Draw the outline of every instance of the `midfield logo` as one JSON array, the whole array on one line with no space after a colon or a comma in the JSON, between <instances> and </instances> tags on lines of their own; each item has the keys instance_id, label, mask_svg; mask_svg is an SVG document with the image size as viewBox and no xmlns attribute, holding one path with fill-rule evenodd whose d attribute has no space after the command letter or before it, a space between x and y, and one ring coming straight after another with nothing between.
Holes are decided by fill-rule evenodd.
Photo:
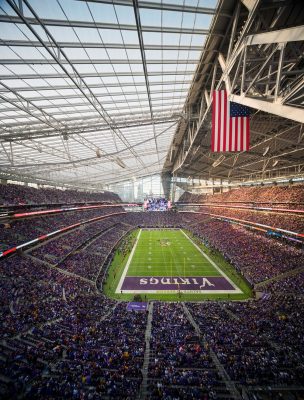
<instances>
[{"instance_id":1,"label":"midfield logo","mask_svg":"<svg viewBox=\"0 0 304 400\"><path fill-rule=\"evenodd\" d=\"M196 277L198 278L191 277L187 278L177 277L172 278L170 277L151 277L147 278L141 278L140 281L140 285L192 285L196 285L200 287L198 288L203 288L206 286L215 286L214 284L210 282L207 278L203 277Z\"/></svg>"}]
</instances>

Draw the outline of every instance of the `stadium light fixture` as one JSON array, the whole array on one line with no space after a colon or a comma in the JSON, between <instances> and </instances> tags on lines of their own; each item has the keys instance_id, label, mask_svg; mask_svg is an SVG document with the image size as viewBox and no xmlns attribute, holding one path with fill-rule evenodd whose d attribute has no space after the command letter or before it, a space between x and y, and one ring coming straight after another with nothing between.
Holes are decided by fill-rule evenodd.
<instances>
[{"instance_id":1,"label":"stadium light fixture","mask_svg":"<svg viewBox=\"0 0 304 400\"><path fill-rule=\"evenodd\" d=\"M270 146L267 146L264 151L262 155L265 156L266 156L266 155L269 151L270 150Z\"/></svg>"},{"instance_id":2,"label":"stadium light fixture","mask_svg":"<svg viewBox=\"0 0 304 400\"><path fill-rule=\"evenodd\" d=\"M226 157L223 155L221 155L218 159L213 162L212 167L214 168L218 166L224 161Z\"/></svg>"},{"instance_id":3,"label":"stadium light fixture","mask_svg":"<svg viewBox=\"0 0 304 400\"><path fill-rule=\"evenodd\" d=\"M116 157L116 160L115 160L118 165L122 168L124 169L126 168L126 164L118 157Z\"/></svg>"}]
</instances>

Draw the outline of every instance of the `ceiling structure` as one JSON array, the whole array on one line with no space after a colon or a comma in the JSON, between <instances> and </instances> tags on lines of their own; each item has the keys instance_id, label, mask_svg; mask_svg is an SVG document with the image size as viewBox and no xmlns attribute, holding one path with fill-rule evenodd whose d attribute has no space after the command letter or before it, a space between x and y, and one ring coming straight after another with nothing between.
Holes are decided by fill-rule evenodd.
<instances>
[{"instance_id":1,"label":"ceiling structure","mask_svg":"<svg viewBox=\"0 0 304 400\"><path fill-rule=\"evenodd\" d=\"M0 178L62 186L70 185L81 188L99 188L114 182L161 172L178 123L183 113L184 104L213 18L217 13L216 0L47 0L0 0ZM229 16L222 13L226 23Z\"/></svg>"},{"instance_id":2,"label":"ceiling structure","mask_svg":"<svg viewBox=\"0 0 304 400\"><path fill-rule=\"evenodd\" d=\"M266 0L225 0L220 3L202 53L184 109L184 118L180 120L164 165L163 174L163 182L168 182L172 177L176 177L177 185L181 177L189 179L187 189L191 189L193 179L206 180L213 180L238 183L299 177L304 177L304 10L302 1ZM217 89L226 89L230 100L251 107L250 127L251 131L250 152L214 153L210 152L211 127L212 92ZM232 18L228 21L223 15L230 14ZM179 184L185 188L185 183Z\"/></svg>"},{"instance_id":3,"label":"ceiling structure","mask_svg":"<svg viewBox=\"0 0 304 400\"><path fill-rule=\"evenodd\" d=\"M172 177L207 180L214 179L236 182L304 175L304 102L304 9L301 0L170 0L0 0L0 178L60 186L71 186L86 189L99 189L114 183L162 172L168 193ZM251 107L251 144L249 153L210 153L212 90L225 88L231 100Z\"/></svg>"}]
</instances>

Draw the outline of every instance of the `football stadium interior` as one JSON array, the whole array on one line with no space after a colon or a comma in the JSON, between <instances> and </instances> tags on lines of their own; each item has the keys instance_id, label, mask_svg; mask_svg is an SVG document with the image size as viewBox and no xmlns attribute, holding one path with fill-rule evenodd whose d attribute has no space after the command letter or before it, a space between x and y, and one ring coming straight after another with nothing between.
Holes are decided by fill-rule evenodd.
<instances>
[{"instance_id":1,"label":"football stadium interior","mask_svg":"<svg viewBox=\"0 0 304 400\"><path fill-rule=\"evenodd\" d=\"M0 400L304 400L304 5L303 0L0 0Z\"/></svg>"}]
</instances>

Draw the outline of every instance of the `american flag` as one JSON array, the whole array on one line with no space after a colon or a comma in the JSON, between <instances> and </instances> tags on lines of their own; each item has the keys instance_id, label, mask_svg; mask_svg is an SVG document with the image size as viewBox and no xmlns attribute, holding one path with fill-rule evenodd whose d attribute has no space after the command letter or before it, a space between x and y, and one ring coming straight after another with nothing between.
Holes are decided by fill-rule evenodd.
<instances>
[{"instance_id":1,"label":"american flag","mask_svg":"<svg viewBox=\"0 0 304 400\"><path fill-rule=\"evenodd\" d=\"M229 152L248 151L249 149L250 133L249 121L250 123L250 110L248 107L229 101L225 90L213 91L212 120L212 130L211 147L213 152Z\"/></svg>"}]
</instances>

